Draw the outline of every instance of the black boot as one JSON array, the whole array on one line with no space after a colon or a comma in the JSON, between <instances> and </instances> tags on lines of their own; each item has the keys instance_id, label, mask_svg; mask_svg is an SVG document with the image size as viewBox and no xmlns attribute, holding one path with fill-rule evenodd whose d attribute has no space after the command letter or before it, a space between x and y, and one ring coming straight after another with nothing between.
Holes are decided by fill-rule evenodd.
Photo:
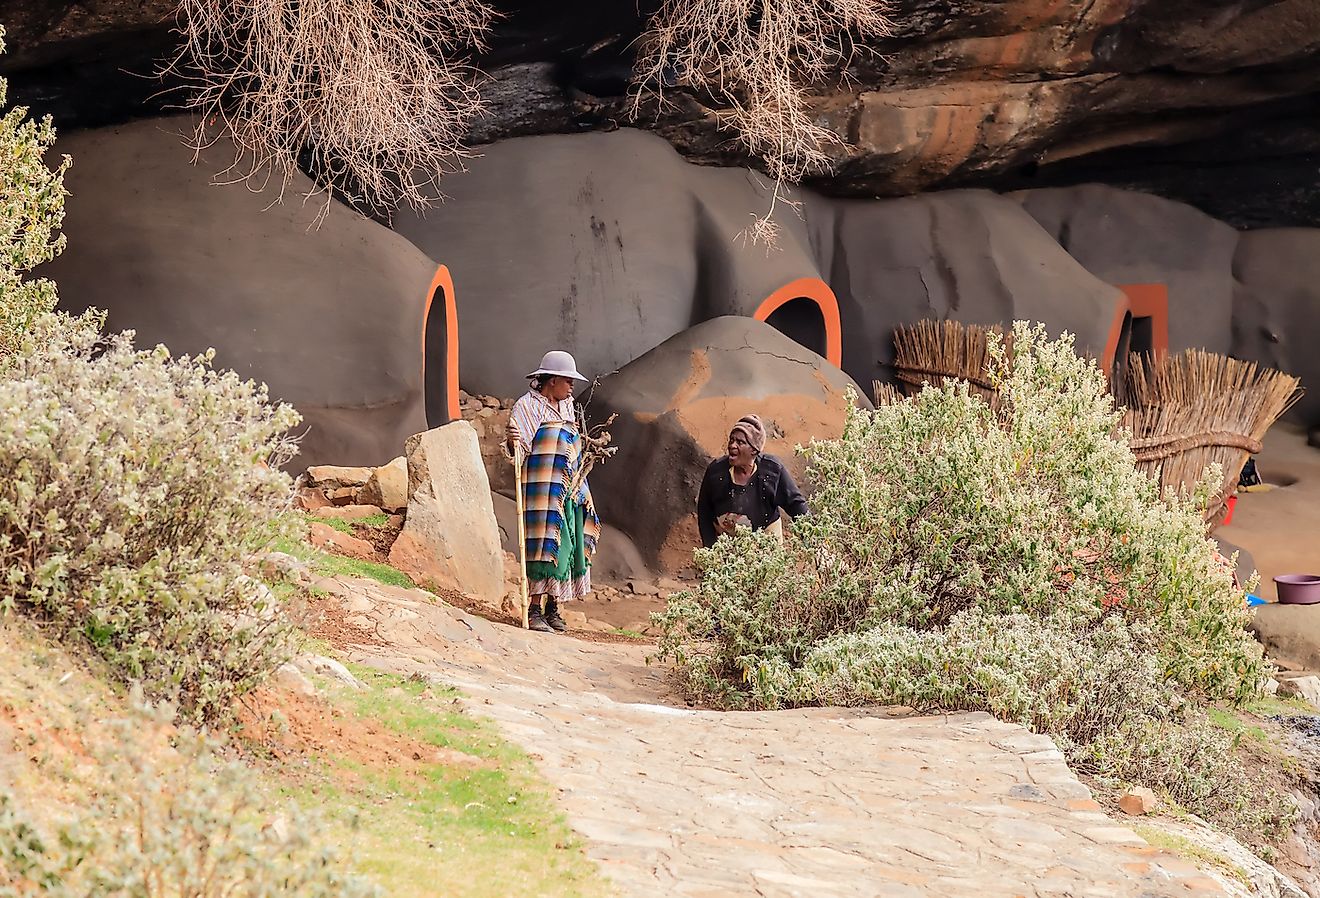
<instances>
[{"instance_id":1,"label":"black boot","mask_svg":"<svg viewBox=\"0 0 1320 898\"><path fill-rule=\"evenodd\" d=\"M558 603L555 599L547 598L545 608L544 620L552 629L558 632L563 632L567 630L567 624L560 615L559 610Z\"/></svg>"},{"instance_id":2,"label":"black boot","mask_svg":"<svg viewBox=\"0 0 1320 898\"><path fill-rule=\"evenodd\" d=\"M540 604L531 604L528 613L528 626L529 630L544 632L553 632L552 628L543 615Z\"/></svg>"}]
</instances>

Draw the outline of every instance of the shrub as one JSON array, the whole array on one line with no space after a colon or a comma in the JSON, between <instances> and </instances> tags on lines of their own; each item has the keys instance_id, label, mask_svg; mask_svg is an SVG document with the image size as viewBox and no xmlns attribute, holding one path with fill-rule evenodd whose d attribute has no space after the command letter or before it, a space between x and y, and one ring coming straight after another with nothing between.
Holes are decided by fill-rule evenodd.
<instances>
[{"instance_id":1,"label":"shrub","mask_svg":"<svg viewBox=\"0 0 1320 898\"><path fill-rule=\"evenodd\" d=\"M127 679L140 680L153 694L173 696L194 716L205 719L225 712L233 697L254 685L285 656L288 628L268 589L242 575L241 560L282 530L291 481L277 466L292 456L293 444L284 434L299 418L289 406L268 404L265 388L210 367L211 355L173 359L163 347L138 352L127 334L100 339L76 330L16 358L0 387L0 517L0 609L42 614L67 634L81 634Z\"/></svg>"},{"instance_id":2,"label":"shrub","mask_svg":"<svg viewBox=\"0 0 1320 898\"><path fill-rule=\"evenodd\" d=\"M89 805L63 826L40 825L7 795L0 795L0 898L41 895L58 898L92 895L116 896L220 898L263 898L274 895L302 898L356 898L378 894L366 881L340 871L335 856L322 846L320 829L291 808L278 817L268 817L252 774L240 762L223 759L215 742L191 730L172 731L160 714L144 711L112 724L111 739L91 745L97 774Z\"/></svg>"},{"instance_id":3,"label":"shrub","mask_svg":"<svg viewBox=\"0 0 1320 898\"><path fill-rule=\"evenodd\" d=\"M240 559L283 528L281 511L290 491L289 479L274 467L291 457L295 445L284 435L299 419L289 406L268 404L265 388L210 368L211 355L171 360L165 347L135 352L129 334L101 337L104 314L93 310L75 318L55 311L56 285L26 275L62 250L63 177L70 160L48 169L43 156L55 138L49 119L28 123L20 107L0 118L0 472L0 611L30 611L52 620L64 633L84 635L127 679L139 680L155 694L175 697L197 718L215 717L282 659L289 630L267 589L242 575Z\"/></svg>"},{"instance_id":4,"label":"shrub","mask_svg":"<svg viewBox=\"0 0 1320 898\"><path fill-rule=\"evenodd\" d=\"M1291 812L1282 797L1253 787L1253 780L1205 727L1199 708L1213 701L1242 702L1258 695L1266 673L1260 646L1245 633L1245 599L1205 534L1196 496L1159 495L1157 484L1138 472L1125 440L1112 437L1118 418L1101 371L1075 354L1069 336L1050 343L1041 329L1018 324L1011 367L996 341L990 375L1003 398L996 412L961 383L927 388L911 399L850 413L842 438L808 446L814 513L793 524L782 544L767 535L742 532L697 555L703 579L697 592L680 597L660 616L662 657L673 659L691 694L720 706L765 708L822 703L896 703L923 709L981 709L1054 736L1075 766L1103 777L1162 787L1189 808L1237 827L1282 825Z\"/></svg>"},{"instance_id":5,"label":"shrub","mask_svg":"<svg viewBox=\"0 0 1320 898\"><path fill-rule=\"evenodd\" d=\"M27 108L15 106L0 119L0 295L0 371L41 321L55 309L56 300L55 285L47 279L27 277L33 269L57 256L64 246L64 236L56 233L63 219L64 175L71 162L66 155L54 169L48 167L44 156L56 137L49 116L37 121L27 120ZM0 78L0 108L6 103L7 80ZM0 52L4 52L4 30L0 27Z\"/></svg>"}]
</instances>

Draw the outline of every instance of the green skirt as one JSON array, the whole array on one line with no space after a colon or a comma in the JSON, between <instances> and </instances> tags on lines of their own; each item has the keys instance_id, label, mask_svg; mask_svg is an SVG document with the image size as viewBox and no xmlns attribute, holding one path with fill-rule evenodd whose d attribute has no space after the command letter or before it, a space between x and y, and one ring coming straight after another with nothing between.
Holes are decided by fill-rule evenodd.
<instances>
[{"instance_id":1,"label":"green skirt","mask_svg":"<svg viewBox=\"0 0 1320 898\"><path fill-rule=\"evenodd\" d=\"M564 507L563 524L559 536L559 549L555 562L530 561L526 564L530 595L548 595L560 600L579 598L590 592L590 560L587 556L584 536L585 524L585 508L566 499Z\"/></svg>"}]
</instances>

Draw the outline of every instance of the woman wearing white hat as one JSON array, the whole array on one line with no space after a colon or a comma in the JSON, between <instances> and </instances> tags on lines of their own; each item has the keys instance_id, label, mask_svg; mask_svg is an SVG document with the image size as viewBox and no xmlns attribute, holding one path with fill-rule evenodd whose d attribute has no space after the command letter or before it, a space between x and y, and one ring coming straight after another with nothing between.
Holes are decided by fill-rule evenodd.
<instances>
[{"instance_id":1,"label":"woman wearing white hat","mask_svg":"<svg viewBox=\"0 0 1320 898\"><path fill-rule=\"evenodd\" d=\"M528 375L531 389L514 404L505 437L510 450L521 445L523 459L522 484L524 513L526 571L531 602L528 615L528 628L545 632L566 630L559 603L584 596L590 592L590 557L594 552L600 526L585 478L571 496L568 491L581 460L582 444L573 397L574 381L585 381L568 351L546 352L539 367Z\"/></svg>"}]
</instances>

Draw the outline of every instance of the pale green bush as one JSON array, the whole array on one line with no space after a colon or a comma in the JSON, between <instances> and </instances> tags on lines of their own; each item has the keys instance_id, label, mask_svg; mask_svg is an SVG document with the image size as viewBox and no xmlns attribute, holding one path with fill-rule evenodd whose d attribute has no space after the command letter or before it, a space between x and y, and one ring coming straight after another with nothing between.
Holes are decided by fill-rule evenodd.
<instances>
[{"instance_id":1,"label":"pale green bush","mask_svg":"<svg viewBox=\"0 0 1320 898\"><path fill-rule=\"evenodd\" d=\"M94 311L75 317L56 312L56 285L27 275L62 250L63 178L69 159L49 170L43 156L55 138L49 119L28 123L21 107L0 118L0 472L0 611L22 610L46 616L67 633L81 633L128 679L139 680L155 694L172 696L199 719L226 713L233 696L252 686L284 656L289 629L268 590L242 575L239 560L283 528L281 514L292 485L278 468L295 450L285 434L299 419L289 406L268 404L265 388L210 367L211 356L171 359L165 349L134 351L130 334L101 337L104 314Z\"/></svg>"},{"instance_id":2,"label":"pale green bush","mask_svg":"<svg viewBox=\"0 0 1320 898\"><path fill-rule=\"evenodd\" d=\"M1238 826L1279 825L1290 811L1279 795L1253 792L1252 779L1198 722L1197 706L1213 701L1241 702L1258 695L1266 674L1261 648L1246 632L1245 598L1205 534L1197 497L1159 496L1156 484L1138 471L1125 440L1113 438L1118 418L1101 371L1075 354L1070 338L1049 342L1041 329L1017 325L1012 366L995 343L992 376L1003 398L997 413L962 384L949 384L869 412L852 410L840 440L814 443L804 451L811 463L812 515L796 521L782 543L764 534L740 533L697 555L703 578L698 592L676 598L662 615L661 656L673 659L691 694L719 706L765 708L810 704L902 703L921 709L983 709L1055 737L1076 766L1101 776L1164 788L1191 808ZM1189 745L1202 746L1179 765L1166 762Z\"/></svg>"},{"instance_id":3,"label":"pale green bush","mask_svg":"<svg viewBox=\"0 0 1320 898\"><path fill-rule=\"evenodd\" d=\"M65 238L57 232L63 220L64 174L71 162L66 155L54 169L48 167L44 157L56 138L49 115L39 121L27 121L27 108L15 106L0 119L0 372L28 335L54 310L56 303L55 285L47 279L28 277L34 268L54 258L63 249ZM0 78L0 108L6 103L7 81ZM0 52L4 52L3 31L0 27Z\"/></svg>"},{"instance_id":4,"label":"pale green bush","mask_svg":"<svg viewBox=\"0 0 1320 898\"><path fill-rule=\"evenodd\" d=\"M137 352L126 334L97 340L82 331L16 357L0 386L0 526L1 611L20 610L50 618L63 632L84 635L125 679L139 680L156 696L171 696L199 719L224 713L235 695L251 687L285 657L289 628L268 589L242 575L241 560L283 530L291 480L278 467L295 449L286 434L299 418L289 406L268 404L265 388L210 366L210 355L173 359L163 347Z\"/></svg>"},{"instance_id":5,"label":"pale green bush","mask_svg":"<svg viewBox=\"0 0 1320 898\"><path fill-rule=\"evenodd\" d=\"M93 895L115 898L265 898L276 895L294 898L365 898L379 894L371 884L346 871L343 863L325 845L321 827L289 806L272 816L250 771L240 762L223 758L218 744L192 730L170 731L162 714L143 709L126 719L112 723L107 739L89 746L96 765L90 804L63 824L51 824L48 812L41 823L7 796L0 796L0 898L82 898Z\"/></svg>"}]
</instances>

